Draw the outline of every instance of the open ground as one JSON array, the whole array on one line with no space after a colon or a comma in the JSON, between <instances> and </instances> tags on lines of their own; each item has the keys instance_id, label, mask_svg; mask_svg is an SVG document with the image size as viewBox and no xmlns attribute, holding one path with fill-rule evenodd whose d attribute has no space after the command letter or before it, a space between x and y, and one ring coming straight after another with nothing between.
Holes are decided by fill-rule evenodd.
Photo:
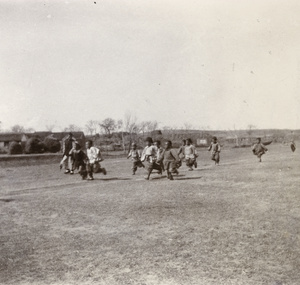
<instances>
[{"instance_id":1,"label":"open ground","mask_svg":"<svg viewBox=\"0 0 300 285\"><path fill-rule=\"evenodd\" d=\"M18 160L1 167L0 174L0 284L108 284L175 285L246 284L292 285L300 284L300 171L300 156L298 150L293 154L287 146L270 144L268 153L263 156L263 162L259 163L248 148L225 148L221 153L221 166L214 166L207 151L199 151L198 168L189 173L183 164L173 182L168 180L165 175L153 174L150 181L144 180L145 171L140 168L135 176L131 176L131 161L124 158L107 159L103 163L108 175L96 174L94 181L82 181L79 175L65 175L59 171L58 163L28 165L18 166Z\"/></svg>"}]
</instances>

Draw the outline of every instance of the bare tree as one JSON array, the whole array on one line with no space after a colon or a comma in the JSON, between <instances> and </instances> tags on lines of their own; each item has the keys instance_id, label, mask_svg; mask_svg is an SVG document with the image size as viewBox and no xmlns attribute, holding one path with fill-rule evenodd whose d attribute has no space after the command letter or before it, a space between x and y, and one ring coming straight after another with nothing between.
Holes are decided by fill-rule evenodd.
<instances>
[{"instance_id":1,"label":"bare tree","mask_svg":"<svg viewBox=\"0 0 300 285\"><path fill-rule=\"evenodd\" d=\"M50 132L52 132L55 127L55 124L49 124L51 125L46 125L46 130Z\"/></svg>"},{"instance_id":2,"label":"bare tree","mask_svg":"<svg viewBox=\"0 0 300 285\"><path fill-rule=\"evenodd\" d=\"M192 129L192 125L190 123L186 122L185 121L184 126L185 131L191 130Z\"/></svg>"},{"instance_id":3,"label":"bare tree","mask_svg":"<svg viewBox=\"0 0 300 285\"><path fill-rule=\"evenodd\" d=\"M91 120L87 122L85 126L85 128L87 132L89 135L93 135L96 134L97 130L97 127L99 123L98 122L94 120Z\"/></svg>"},{"instance_id":4,"label":"bare tree","mask_svg":"<svg viewBox=\"0 0 300 285\"><path fill-rule=\"evenodd\" d=\"M31 133L35 132L35 129L33 128L26 128L25 131L27 133Z\"/></svg>"},{"instance_id":5,"label":"bare tree","mask_svg":"<svg viewBox=\"0 0 300 285\"><path fill-rule=\"evenodd\" d=\"M251 137L251 136L253 132L256 127L255 125L249 124L247 127L247 131L246 131L249 136Z\"/></svg>"},{"instance_id":6,"label":"bare tree","mask_svg":"<svg viewBox=\"0 0 300 285\"><path fill-rule=\"evenodd\" d=\"M108 135L110 135L113 130L115 130L116 126L116 121L111 118L107 118L105 119L99 124L102 129L104 129L104 132Z\"/></svg>"},{"instance_id":7,"label":"bare tree","mask_svg":"<svg viewBox=\"0 0 300 285\"><path fill-rule=\"evenodd\" d=\"M83 130L78 126L74 125L76 124L71 124L63 130L65 131L63 132L78 132Z\"/></svg>"},{"instance_id":8,"label":"bare tree","mask_svg":"<svg viewBox=\"0 0 300 285\"><path fill-rule=\"evenodd\" d=\"M123 126L125 131L130 133L131 134L138 131L138 121L136 115L134 115L130 112L126 112L124 117Z\"/></svg>"},{"instance_id":9,"label":"bare tree","mask_svg":"<svg viewBox=\"0 0 300 285\"><path fill-rule=\"evenodd\" d=\"M24 133L25 132L25 128L24 127L17 124L18 125L15 125L11 127L11 131L15 133Z\"/></svg>"}]
</instances>

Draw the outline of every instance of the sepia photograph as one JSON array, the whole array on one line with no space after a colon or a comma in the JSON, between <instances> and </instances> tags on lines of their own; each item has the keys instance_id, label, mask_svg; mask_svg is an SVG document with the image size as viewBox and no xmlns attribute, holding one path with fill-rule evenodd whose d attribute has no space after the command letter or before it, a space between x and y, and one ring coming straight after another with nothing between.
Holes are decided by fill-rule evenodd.
<instances>
[{"instance_id":1,"label":"sepia photograph","mask_svg":"<svg viewBox=\"0 0 300 285\"><path fill-rule=\"evenodd\" d=\"M296 0L81 0L0 0L0 285L300 285L300 2Z\"/></svg>"}]
</instances>

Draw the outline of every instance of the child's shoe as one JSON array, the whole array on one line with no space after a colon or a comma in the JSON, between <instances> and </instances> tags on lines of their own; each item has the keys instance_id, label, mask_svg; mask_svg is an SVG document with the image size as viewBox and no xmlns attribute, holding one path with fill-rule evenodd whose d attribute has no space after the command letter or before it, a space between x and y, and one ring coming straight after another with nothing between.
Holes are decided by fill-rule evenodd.
<instances>
[{"instance_id":1,"label":"child's shoe","mask_svg":"<svg viewBox=\"0 0 300 285\"><path fill-rule=\"evenodd\" d=\"M102 171L105 176L107 173L106 169L104 168L102 168Z\"/></svg>"},{"instance_id":2,"label":"child's shoe","mask_svg":"<svg viewBox=\"0 0 300 285\"><path fill-rule=\"evenodd\" d=\"M197 168L197 161L194 162L194 167Z\"/></svg>"}]
</instances>

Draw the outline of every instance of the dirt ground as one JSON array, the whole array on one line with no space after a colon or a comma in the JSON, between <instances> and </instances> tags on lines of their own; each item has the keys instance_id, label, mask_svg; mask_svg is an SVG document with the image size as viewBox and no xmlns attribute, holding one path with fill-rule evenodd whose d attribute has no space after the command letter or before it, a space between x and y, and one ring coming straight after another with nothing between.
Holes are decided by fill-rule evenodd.
<instances>
[{"instance_id":1,"label":"dirt ground","mask_svg":"<svg viewBox=\"0 0 300 285\"><path fill-rule=\"evenodd\" d=\"M150 182L143 179L145 171L140 168L135 176L131 176L131 161L124 158L107 159L103 163L109 173L105 176L97 173L94 181L81 181L79 174L65 176L56 163L17 166L17 161L9 166L2 166L0 173L0 284L71 284L186 285L234 284L243 285L262 284L275 285L300 284L300 160L299 149L293 154L288 147L280 145L270 145L268 153L263 156L263 162L259 164L249 148L239 149L225 148L221 153L221 163L219 167L213 164L207 151L202 150L198 159L198 168L192 172L182 166L174 181L167 180L165 175L153 174Z\"/></svg>"}]
</instances>

